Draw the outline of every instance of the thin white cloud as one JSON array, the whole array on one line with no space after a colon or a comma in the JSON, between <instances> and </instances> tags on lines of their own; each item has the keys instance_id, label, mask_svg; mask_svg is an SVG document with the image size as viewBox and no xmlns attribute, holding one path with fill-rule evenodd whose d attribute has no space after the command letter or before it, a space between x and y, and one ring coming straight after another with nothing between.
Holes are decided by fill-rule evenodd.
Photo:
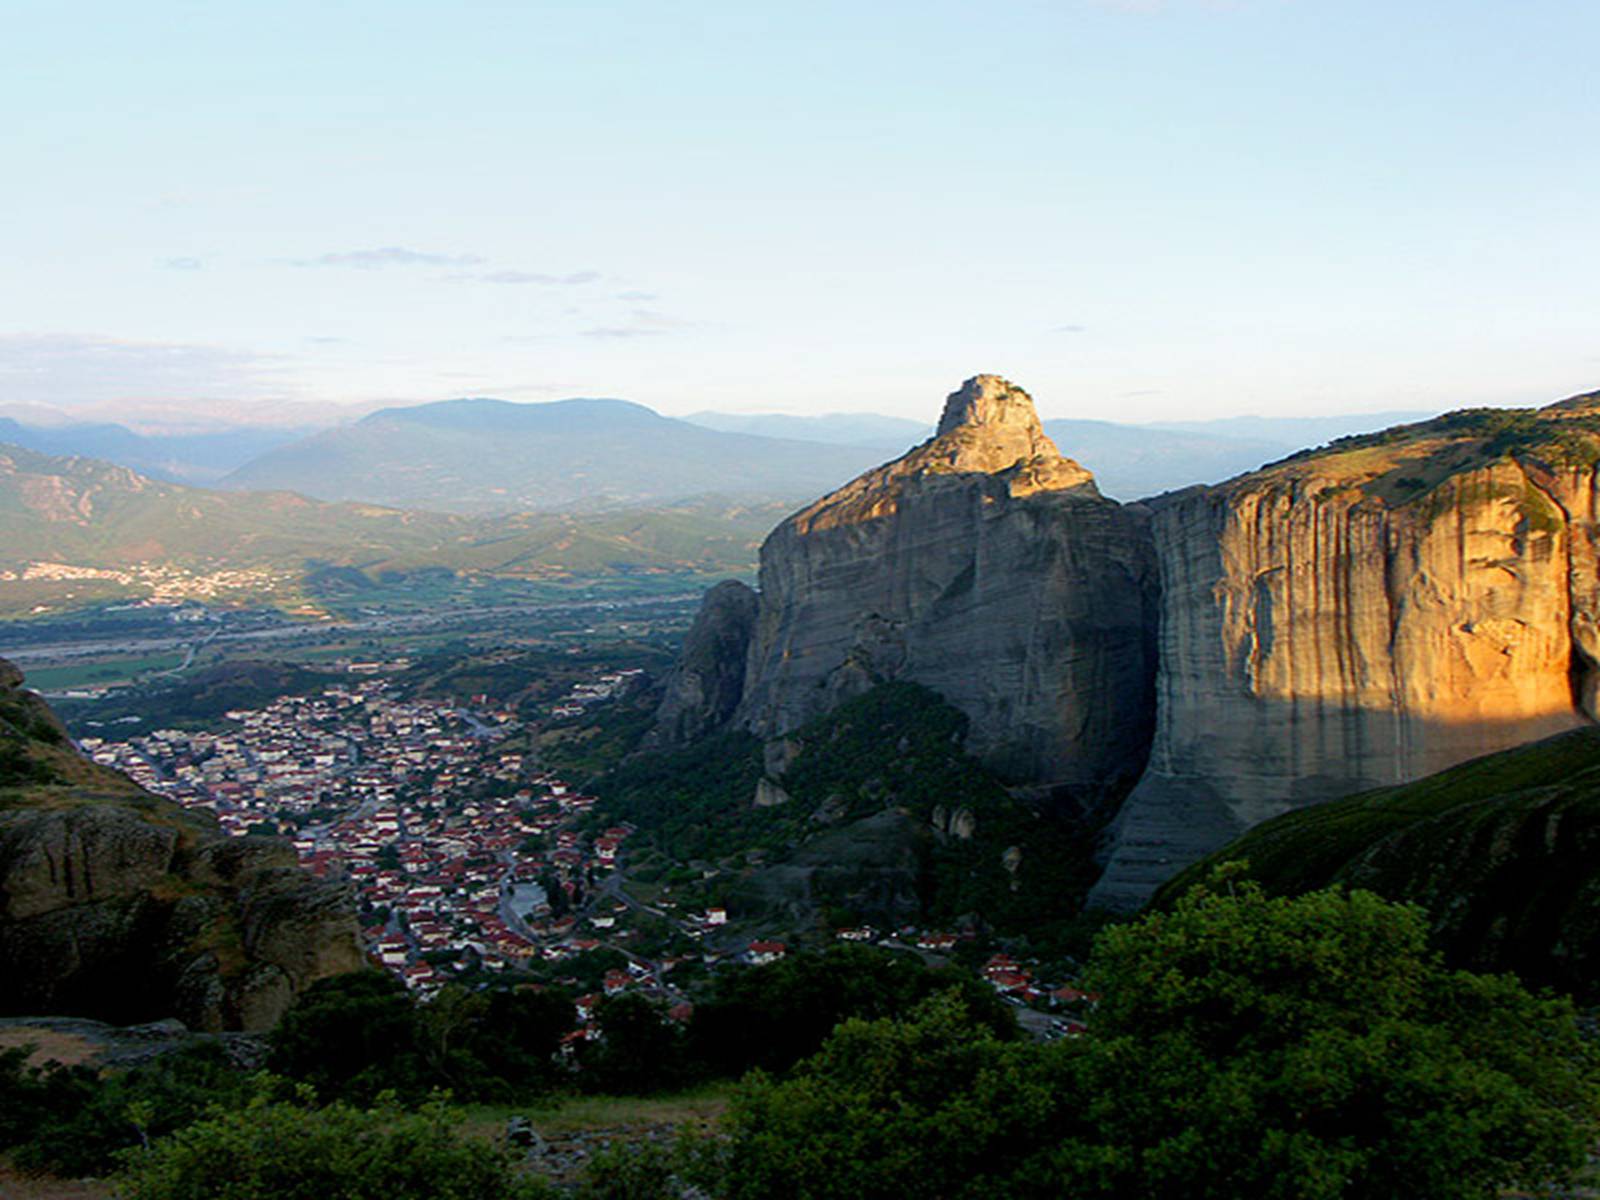
<instances>
[{"instance_id":1,"label":"thin white cloud","mask_svg":"<svg viewBox=\"0 0 1600 1200\"><path fill-rule=\"evenodd\" d=\"M168 258L163 265L169 269L183 271L194 271L202 269L204 264L200 258L188 256Z\"/></svg>"},{"instance_id":2,"label":"thin white cloud","mask_svg":"<svg viewBox=\"0 0 1600 1200\"><path fill-rule=\"evenodd\" d=\"M514 270L501 270L473 275L456 277L486 283L506 285L520 285L531 284L573 286L594 282L601 279L599 271L587 270L563 274L555 274Z\"/></svg>"},{"instance_id":3,"label":"thin white cloud","mask_svg":"<svg viewBox=\"0 0 1600 1200\"><path fill-rule=\"evenodd\" d=\"M216 345L133 341L91 334L46 333L0 335L0 403L41 403L64 407L82 407L125 400L174 399L204 397L259 398L282 393L282 386L271 377L277 364L265 356Z\"/></svg>"},{"instance_id":4,"label":"thin white cloud","mask_svg":"<svg viewBox=\"0 0 1600 1200\"><path fill-rule=\"evenodd\" d=\"M479 265L486 261L479 255L454 255L424 252L398 246L384 246L375 248L327 253L310 259L292 260L293 265L304 267L336 267L369 270L408 266L459 267Z\"/></svg>"},{"instance_id":5,"label":"thin white cloud","mask_svg":"<svg viewBox=\"0 0 1600 1200\"><path fill-rule=\"evenodd\" d=\"M1052 328L1051 332L1058 333L1081 333L1087 331L1087 327L1079 324L1063 324Z\"/></svg>"},{"instance_id":6,"label":"thin white cloud","mask_svg":"<svg viewBox=\"0 0 1600 1200\"><path fill-rule=\"evenodd\" d=\"M659 336L691 326L693 323L649 310L634 310L625 324L595 327L583 331L583 336L592 338L622 340Z\"/></svg>"}]
</instances>

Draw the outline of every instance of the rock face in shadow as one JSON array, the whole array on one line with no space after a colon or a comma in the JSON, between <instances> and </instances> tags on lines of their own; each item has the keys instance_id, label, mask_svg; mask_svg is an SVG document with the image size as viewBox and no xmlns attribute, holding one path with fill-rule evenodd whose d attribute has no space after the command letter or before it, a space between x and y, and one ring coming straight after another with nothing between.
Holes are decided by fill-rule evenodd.
<instances>
[{"instance_id":1,"label":"rock face in shadow","mask_svg":"<svg viewBox=\"0 0 1600 1200\"><path fill-rule=\"evenodd\" d=\"M1337 443L1211 489L1197 489L1158 501L1152 523L1162 582L1158 726L1148 770L1118 817L1109 865L1090 902L1113 908L1132 908L1184 866L1271 816L1364 790L1407 782L1474 757L1584 724L1593 716L1600 581L1595 568L1597 420L1591 399L1531 411L1479 410Z\"/></svg>"},{"instance_id":2,"label":"rock face in shadow","mask_svg":"<svg viewBox=\"0 0 1600 1200\"><path fill-rule=\"evenodd\" d=\"M740 581L726 580L709 589L688 633L678 662L665 683L665 694L657 713L653 740L655 744L686 744L727 725L743 697L745 666L758 608L757 593Z\"/></svg>"},{"instance_id":3,"label":"rock face in shadow","mask_svg":"<svg viewBox=\"0 0 1600 1200\"><path fill-rule=\"evenodd\" d=\"M352 898L344 886L319 882L299 870L292 847L275 839L228 839L206 817L144 792L127 778L78 757L41 700L20 688L21 676L8 663L0 666L0 799L0 1013L81 1015L123 1024L176 1017L197 1030L264 1029L273 1025L295 995L318 978L356 969L363 963Z\"/></svg>"},{"instance_id":4,"label":"rock face in shadow","mask_svg":"<svg viewBox=\"0 0 1600 1200\"><path fill-rule=\"evenodd\" d=\"M1119 795L1143 767L1152 729L1154 566L1144 512L1100 497L1089 472L1060 454L1042 431L1028 394L996 376L978 376L949 397L935 438L800 511L771 534L761 550L759 610L735 723L767 739L777 739L880 682L903 679L929 687L971 719L967 749L1006 779L1093 807Z\"/></svg>"},{"instance_id":5,"label":"rock face in shadow","mask_svg":"<svg viewBox=\"0 0 1600 1200\"><path fill-rule=\"evenodd\" d=\"M1331 885L1365 888L1393 900L1421 905L1431 918L1433 940L1453 965L1486 972L1514 971L1528 982L1573 993L1584 1004L1600 996L1600 728L1589 726L1479 759L1395 788L1384 788L1286 814L1260 825L1169 883L1155 901L1162 905L1204 879L1223 861L1248 860L1251 877L1275 894L1297 894Z\"/></svg>"}]
</instances>

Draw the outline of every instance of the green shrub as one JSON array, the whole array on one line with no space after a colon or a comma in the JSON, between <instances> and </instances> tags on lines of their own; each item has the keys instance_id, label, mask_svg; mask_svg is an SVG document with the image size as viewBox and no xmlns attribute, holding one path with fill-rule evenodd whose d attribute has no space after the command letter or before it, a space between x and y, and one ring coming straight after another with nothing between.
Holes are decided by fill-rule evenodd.
<instances>
[{"instance_id":1,"label":"green shrub","mask_svg":"<svg viewBox=\"0 0 1600 1200\"><path fill-rule=\"evenodd\" d=\"M127 1152L117 1193L126 1200L528 1200L553 1194L545 1181L517 1174L508 1150L459 1137L460 1116L435 1099L414 1112L402 1111L389 1096L367 1109L337 1103L321 1108L311 1105L309 1088L294 1101L274 1100L265 1091L240 1108L214 1109L209 1115L144 1150Z\"/></svg>"}]
</instances>

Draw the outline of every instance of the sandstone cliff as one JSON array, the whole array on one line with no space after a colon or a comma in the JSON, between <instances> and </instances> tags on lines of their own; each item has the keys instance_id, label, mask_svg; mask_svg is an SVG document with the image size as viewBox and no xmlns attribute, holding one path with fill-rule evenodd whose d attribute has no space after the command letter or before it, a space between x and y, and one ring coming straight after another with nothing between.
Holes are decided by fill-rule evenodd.
<instances>
[{"instance_id":1,"label":"sandstone cliff","mask_svg":"<svg viewBox=\"0 0 1600 1200\"><path fill-rule=\"evenodd\" d=\"M1196 489L1156 502L1152 525L1162 584L1157 729L1148 770L1118 818L1110 864L1090 903L1132 907L1183 866L1270 816L1365 789L1405 782L1473 757L1585 723L1594 713L1600 578L1596 571L1596 499L1600 420L1591 397L1537 411L1479 410L1340 442L1211 489Z\"/></svg>"},{"instance_id":2,"label":"sandstone cliff","mask_svg":"<svg viewBox=\"0 0 1600 1200\"><path fill-rule=\"evenodd\" d=\"M1092 806L1118 796L1144 763L1152 728L1154 572L1144 512L1101 498L1088 471L1061 455L1043 432L1028 394L996 376L978 376L948 398L936 437L894 462L867 473L786 520L761 547L759 607L735 722L767 739L777 739L879 682L902 679L928 686L971 719L967 748L1007 780Z\"/></svg>"},{"instance_id":3,"label":"sandstone cliff","mask_svg":"<svg viewBox=\"0 0 1600 1200\"><path fill-rule=\"evenodd\" d=\"M228 839L205 817L144 792L125 777L79 757L46 705L20 687L22 676L8 663L0 662L0 1013L66 1013L128 1023L176 1016L197 1030L269 1028L297 993L318 978L359 968L362 960L352 902L344 887L318 883L299 870L292 847L272 839Z\"/></svg>"}]
</instances>

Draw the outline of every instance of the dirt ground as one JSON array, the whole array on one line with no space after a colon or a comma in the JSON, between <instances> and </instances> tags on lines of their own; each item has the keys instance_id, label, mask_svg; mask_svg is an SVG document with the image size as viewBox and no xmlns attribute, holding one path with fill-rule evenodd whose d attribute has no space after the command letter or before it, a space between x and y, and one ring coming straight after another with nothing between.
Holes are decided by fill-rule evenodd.
<instances>
[{"instance_id":1,"label":"dirt ground","mask_svg":"<svg viewBox=\"0 0 1600 1200\"><path fill-rule=\"evenodd\" d=\"M31 1044L37 1048L27 1061L30 1066L42 1065L53 1060L67 1066L76 1065L88 1061L94 1057L98 1049L92 1041L78 1034L21 1026L0 1027L0 1051Z\"/></svg>"},{"instance_id":2,"label":"dirt ground","mask_svg":"<svg viewBox=\"0 0 1600 1200\"><path fill-rule=\"evenodd\" d=\"M71 1181L48 1178L35 1178L17 1174L9 1164L0 1163L0 1200L111 1200L112 1193L106 1184L95 1180Z\"/></svg>"}]
</instances>

